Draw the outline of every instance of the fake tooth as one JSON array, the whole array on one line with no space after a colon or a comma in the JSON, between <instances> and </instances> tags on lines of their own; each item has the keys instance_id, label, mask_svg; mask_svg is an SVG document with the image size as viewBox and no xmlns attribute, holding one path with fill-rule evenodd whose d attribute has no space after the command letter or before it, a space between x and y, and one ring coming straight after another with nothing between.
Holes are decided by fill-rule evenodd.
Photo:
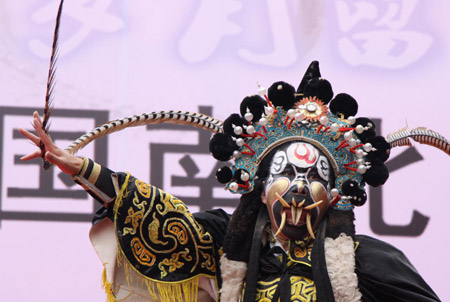
<instances>
[{"instance_id":1,"label":"fake tooth","mask_svg":"<svg viewBox=\"0 0 450 302\"><path fill-rule=\"evenodd\" d=\"M304 207L305 210L310 210L316 207L322 203L324 201L322 200L321 200L317 202L308 206Z\"/></svg>"},{"instance_id":2,"label":"fake tooth","mask_svg":"<svg viewBox=\"0 0 450 302\"><path fill-rule=\"evenodd\" d=\"M295 218L296 216L295 220L293 217L294 223L294 225L297 225L300 220L302 215L302 210L304 210L300 207L298 207L293 213L295 212ZM294 213L293 216L294 218Z\"/></svg>"},{"instance_id":3,"label":"fake tooth","mask_svg":"<svg viewBox=\"0 0 450 302\"><path fill-rule=\"evenodd\" d=\"M276 237L280 234L284 227L286 222L286 212L284 211L282 211L282 217L281 217L282 219L279 227L277 231L274 236Z\"/></svg>"},{"instance_id":4,"label":"fake tooth","mask_svg":"<svg viewBox=\"0 0 450 302\"><path fill-rule=\"evenodd\" d=\"M296 202L293 196L292 199L292 203L294 207L298 207L297 206Z\"/></svg>"},{"instance_id":5,"label":"fake tooth","mask_svg":"<svg viewBox=\"0 0 450 302\"><path fill-rule=\"evenodd\" d=\"M311 214L309 213L307 213L306 219L306 223L307 229L312 239L316 239L315 238L312 227L311 222Z\"/></svg>"},{"instance_id":6,"label":"fake tooth","mask_svg":"<svg viewBox=\"0 0 450 302\"><path fill-rule=\"evenodd\" d=\"M290 208L289 204L278 194L280 193L275 192L275 194L279 201L282 203L283 207Z\"/></svg>"},{"instance_id":7,"label":"fake tooth","mask_svg":"<svg viewBox=\"0 0 450 302\"><path fill-rule=\"evenodd\" d=\"M292 221L295 225L296 224L295 221L297 220L296 217L296 210L295 205L292 205L291 208Z\"/></svg>"},{"instance_id":8,"label":"fake tooth","mask_svg":"<svg viewBox=\"0 0 450 302\"><path fill-rule=\"evenodd\" d=\"M303 201L298 204L297 205L298 208L302 207L305 202L305 198Z\"/></svg>"}]
</instances>

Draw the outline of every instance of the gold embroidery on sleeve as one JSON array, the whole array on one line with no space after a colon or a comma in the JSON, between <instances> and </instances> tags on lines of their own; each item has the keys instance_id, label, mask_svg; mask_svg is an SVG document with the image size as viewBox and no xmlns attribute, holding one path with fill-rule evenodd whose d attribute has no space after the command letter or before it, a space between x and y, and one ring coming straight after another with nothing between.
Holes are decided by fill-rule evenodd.
<instances>
[{"instance_id":1,"label":"gold embroidery on sleeve","mask_svg":"<svg viewBox=\"0 0 450 302\"><path fill-rule=\"evenodd\" d=\"M145 205L148 203L144 200L145 201L140 201L137 194L135 192L135 196L133 200L133 204L140 210L136 212L135 212L133 208L131 206L128 210L128 215L125 220L125 224L126 224L131 222L132 226L132 228L128 227L124 227L123 231L123 235L129 234L134 235L136 234L136 230L139 225L139 222L144 216Z\"/></svg>"},{"instance_id":2,"label":"gold embroidery on sleeve","mask_svg":"<svg viewBox=\"0 0 450 302\"><path fill-rule=\"evenodd\" d=\"M138 190L141 195L146 198L149 198L151 190L151 186L148 184L140 180L136 179L135 183Z\"/></svg>"},{"instance_id":3,"label":"gold embroidery on sleeve","mask_svg":"<svg viewBox=\"0 0 450 302\"><path fill-rule=\"evenodd\" d=\"M214 278L216 273L216 267L212 237L194 218L182 201L171 195L153 186L132 178L127 173L127 178L122 186L115 203L115 222L120 249L133 269L147 278L158 281L177 282L201 275Z\"/></svg>"},{"instance_id":4,"label":"gold embroidery on sleeve","mask_svg":"<svg viewBox=\"0 0 450 302\"><path fill-rule=\"evenodd\" d=\"M169 258L165 258L158 266L160 268L161 272L161 278L165 277L167 274L167 270L166 272L165 266L169 266L169 272L173 272L174 271L178 268L182 267L184 264L183 262L179 261L180 256L186 260L191 262L192 258L189 254L189 250L185 249L184 251L181 251L177 253L172 254L170 260Z\"/></svg>"},{"instance_id":5,"label":"gold embroidery on sleeve","mask_svg":"<svg viewBox=\"0 0 450 302\"><path fill-rule=\"evenodd\" d=\"M131 242L131 247L134 255L138 262L142 264L142 265L151 266L153 265L156 259L155 255L154 255L146 249L145 248L140 240L141 239L134 237Z\"/></svg>"}]
</instances>

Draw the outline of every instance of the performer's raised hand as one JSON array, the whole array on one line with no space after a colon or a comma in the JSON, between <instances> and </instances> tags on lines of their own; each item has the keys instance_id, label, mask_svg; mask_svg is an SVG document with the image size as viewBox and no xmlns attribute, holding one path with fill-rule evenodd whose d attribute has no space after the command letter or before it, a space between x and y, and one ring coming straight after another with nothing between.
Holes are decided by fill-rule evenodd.
<instances>
[{"instance_id":1,"label":"performer's raised hand","mask_svg":"<svg viewBox=\"0 0 450 302\"><path fill-rule=\"evenodd\" d=\"M72 175L76 174L82 166L83 160L61 149L56 145L54 143L48 134L43 130L42 126L42 122L39 115L36 110L33 115L33 125L37 132L38 136L37 136L22 128L19 128L19 132L27 138L32 142L38 147L41 140L44 144L46 150L45 157L49 162L58 166L60 170L67 174ZM39 149L31 153L22 157L21 160L26 161L39 157L41 157L41 150Z\"/></svg>"}]
</instances>

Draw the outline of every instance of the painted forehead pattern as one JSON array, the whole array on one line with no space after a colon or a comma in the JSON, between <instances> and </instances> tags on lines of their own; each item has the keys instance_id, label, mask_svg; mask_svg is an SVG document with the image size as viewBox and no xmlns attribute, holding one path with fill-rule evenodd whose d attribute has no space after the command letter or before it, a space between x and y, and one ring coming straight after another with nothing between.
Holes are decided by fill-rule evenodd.
<instances>
[{"instance_id":1,"label":"painted forehead pattern","mask_svg":"<svg viewBox=\"0 0 450 302\"><path fill-rule=\"evenodd\" d=\"M319 155L319 151L315 147L307 143L299 142L297 143L293 143L288 146L286 152L289 163L290 163L297 167L302 168L307 168L311 167L315 165L318 159Z\"/></svg>"},{"instance_id":2,"label":"painted forehead pattern","mask_svg":"<svg viewBox=\"0 0 450 302\"><path fill-rule=\"evenodd\" d=\"M314 146L308 143L300 142L296 142L283 147L276 152L271 162L270 173L275 175L282 173L285 168L287 164L291 164L299 168L309 168L315 166L317 166L320 175L323 179L328 180L330 171L329 170L329 164L327 158L320 153Z\"/></svg>"}]
</instances>

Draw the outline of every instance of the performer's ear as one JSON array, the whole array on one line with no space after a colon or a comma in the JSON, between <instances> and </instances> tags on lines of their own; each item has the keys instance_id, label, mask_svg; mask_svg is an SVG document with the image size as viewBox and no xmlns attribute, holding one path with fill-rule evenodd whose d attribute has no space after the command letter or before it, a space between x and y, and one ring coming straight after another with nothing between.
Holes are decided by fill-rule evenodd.
<instances>
[{"instance_id":1,"label":"performer's ear","mask_svg":"<svg viewBox=\"0 0 450 302\"><path fill-rule=\"evenodd\" d=\"M261 194L261 200L263 204L267 204L267 198L266 200L265 190L263 190Z\"/></svg>"}]
</instances>

